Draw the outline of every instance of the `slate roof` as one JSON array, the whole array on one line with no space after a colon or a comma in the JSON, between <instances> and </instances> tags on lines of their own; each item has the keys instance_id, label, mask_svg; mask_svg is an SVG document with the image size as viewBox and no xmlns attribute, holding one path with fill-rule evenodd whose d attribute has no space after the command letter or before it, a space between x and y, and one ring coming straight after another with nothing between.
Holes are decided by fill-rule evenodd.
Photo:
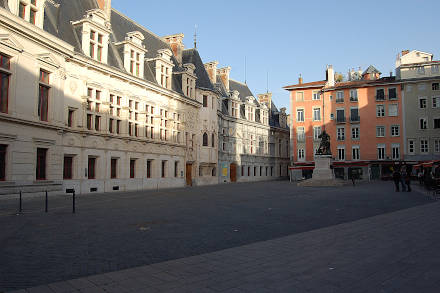
<instances>
[{"instance_id":1,"label":"slate roof","mask_svg":"<svg viewBox=\"0 0 440 293\"><path fill-rule=\"evenodd\" d=\"M254 97L253 93L251 91L247 85L248 84L246 84L233 80L230 79L229 81L229 85L230 91L235 91L235 90L239 92L239 97L241 101L245 102L247 97L251 96ZM254 103L257 106L259 106L259 104L255 98Z\"/></svg>"},{"instance_id":2,"label":"slate roof","mask_svg":"<svg viewBox=\"0 0 440 293\"><path fill-rule=\"evenodd\" d=\"M377 73L380 74L382 73L378 70L372 65L370 65L363 73L362 75L369 74L373 74Z\"/></svg>"},{"instance_id":3,"label":"slate roof","mask_svg":"<svg viewBox=\"0 0 440 293\"><path fill-rule=\"evenodd\" d=\"M83 19L86 11L99 8L97 4L96 0L53 0L53 4L51 1L46 1L44 30L54 35L72 45L77 53L82 54L81 38L81 32L80 28L75 29L70 22ZM124 41L127 33L135 31L141 32L145 37L143 44L148 51L145 56L147 58L156 58L158 49L171 49L168 43L161 38L139 24L130 19L114 9L112 9L111 18L112 33L110 35L110 43L109 47L107 65L126 73L126 71L123 65L122 48L115 46L115 43ZM150 82L157 84L154 73L154 68L151 62L145 62L144 79ZM173 90L183 95L181 87L181 80L173 74ZM174 56L170 56L174 65L173 72L179 72L184 70L178 63Z\"/></svg>"},{"instance_id":4,"label":"slate roof","mask_svg":"<svg viewBox=\"0 0 440 293\"><path fill-rule=\"evenodd\" d=\"M213 85L206 70L203 62L197 50L198 49L188 49L183 51L182 56L182 62L183 64L190 63L194 64L195 68L195 73L197 77L196 83L196 87L204 89L212 90L213 91L215 90Z\"/></svg>"}]
</instances>

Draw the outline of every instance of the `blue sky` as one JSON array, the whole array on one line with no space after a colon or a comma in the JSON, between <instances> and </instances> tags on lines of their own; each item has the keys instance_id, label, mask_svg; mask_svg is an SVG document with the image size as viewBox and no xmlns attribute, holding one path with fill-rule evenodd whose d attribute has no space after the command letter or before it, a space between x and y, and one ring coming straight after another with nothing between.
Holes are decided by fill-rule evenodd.
<instances>
[{"instance_id":1,"label":"blue sky","mask_svg":"<svg viewBox=\"0 0 440 293\"><path fill-rule=\"evenodd\" d=\"M197 47L204 62L219 61L219 66L232 66L231 78L240 81L245 79L245 57L247 61L247 82L254 95L266 92L267 84L267 72L269 76L269 91L273 92L276 106L289 108L288 93L281 87L297 83L299 74L303 76L305 82L325 79L325 66L332 63L336 71L346 74L349 69L361 67L365 69L371 64L387 75L394 70L396 55L403 49L414 49L434 53L434 58L438 59L440 45L438 15L440 8L440 0L425 0L412 1L406 0L334 1L288 1L274 0L268 1L226 0L218 1L194 0L178 1L112 0L112 6L160 36L181 33L185 34L185 48L193 48L194 25L197 25L198 42Z\"/></svg>"}]
</instances>

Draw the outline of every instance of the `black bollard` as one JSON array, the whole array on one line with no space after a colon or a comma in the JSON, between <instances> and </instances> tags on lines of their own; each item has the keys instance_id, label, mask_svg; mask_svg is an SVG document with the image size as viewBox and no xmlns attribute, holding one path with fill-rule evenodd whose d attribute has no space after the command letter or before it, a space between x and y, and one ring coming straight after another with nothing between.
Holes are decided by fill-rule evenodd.
<instances>
[{"instance_id":1,"label":"black bollard","mask_svg":"<svg viewBox=\"0 0 440 293\"><path fill-rule=\"evenodd\" d=\"M72 213L75 213L75 190L73 190L72 206Z\"/></svg>"},{"instance_id":2,"label":"black bollard","mask_svg":"<svg viewBox=\"0 0 440 293\"><path fill-rule=\"evenodd\" d=\"M48 213L48 191L46 191L45 194L45 213Z\"/></svg>"},{"instance_id":3,"label":"black bollard","mask_svg":"<svg viewBox=\"0 0 440 293\"><path fill-rule=\"evenodd\" d=\"M20 191L19 194L19 213L22 213L22 191Z\"/></svg>"}]
</instances>

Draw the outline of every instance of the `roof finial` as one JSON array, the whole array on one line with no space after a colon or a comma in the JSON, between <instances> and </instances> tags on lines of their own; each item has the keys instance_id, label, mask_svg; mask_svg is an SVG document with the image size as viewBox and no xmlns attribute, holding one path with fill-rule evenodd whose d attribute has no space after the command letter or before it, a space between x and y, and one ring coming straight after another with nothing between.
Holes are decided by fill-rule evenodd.
<instances>
[{"instance_id":1,"label":"roof finial","mask_svg":"<svg viewBox=\"0 0 440 293\"><path fill-rule=\"evenodd\" d=\"M245 84L247 84L247 59L245 55Z\"/></svg>"},{"instance_id":2,"label":"roof finial","mask_svg":"<svg viewBox=\"0 0 440 293\"><path fill-rule=\"evenodd\" d=\"M197 24L195 24L194 40L194 47L196 50L197 46Z\"/></svg>"}]
</instances>

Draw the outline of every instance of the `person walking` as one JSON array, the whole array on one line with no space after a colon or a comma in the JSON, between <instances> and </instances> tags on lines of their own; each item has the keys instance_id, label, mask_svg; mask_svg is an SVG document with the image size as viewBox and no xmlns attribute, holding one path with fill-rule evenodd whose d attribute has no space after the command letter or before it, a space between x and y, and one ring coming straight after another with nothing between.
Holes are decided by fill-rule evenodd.
<instances>
[{"instance_id":1,"label":"person walking","mask_svg":"<svg viewBox=\"0 0 440 293\"><path fill-rule=\"evenodd\" d=\"M404 177L405 183L407 187L407 191L409 192L413 191L411 189L411 173L406 170L405 171L405 175Z\"/></svg>"},{"instance_id":2,"label":"person walking","mask_svg":"<svg viewBox=\"0 0 440 293\"><path fill-rule=\"evenodd\" d=\"M406 166L404 165L399 168L400 170L400 174L401 174L400 178L400 182L402 186L402 191L404 192L406 191L406 187L405 180L407 174L406 170Z\"/></svg>"},{"instance_id":3,"label":"person walking","mask_svg":"<svg viewBox=\"0 0 440 293\"><path fill-rule=\"evenodd\" d=\"M392 176L395 186L395 191L397 192L401 191L399 189L399 184L401 175L398 169L399 168L396 168L393 173Z\"/></svg>"},{"instance_id":4,"label":"person walking","mask_svg":"<svg viewBox=\"0 0 440 293\"><path fill-rule=\"evenodd\" d=\"M420 169L418 175L419 183L421 186L423 183L424 174L423 173L423 168L421 171Z\"/></svg>"}]
</instances>

